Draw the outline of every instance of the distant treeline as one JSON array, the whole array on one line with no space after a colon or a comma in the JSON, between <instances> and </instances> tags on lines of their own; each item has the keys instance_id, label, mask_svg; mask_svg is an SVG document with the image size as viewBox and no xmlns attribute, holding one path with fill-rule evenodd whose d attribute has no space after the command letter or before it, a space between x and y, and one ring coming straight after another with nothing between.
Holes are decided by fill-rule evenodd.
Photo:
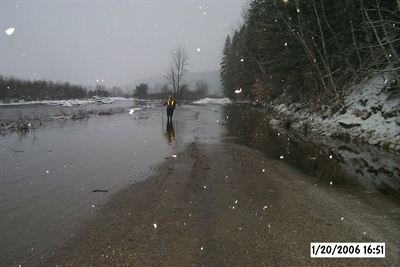
<instances>
[{"instance_id":1,"label":"distant treeline","mask_svg":"<svg viewBox=\"0 0 400 267\"><path fill-rule=\"evenodd\" d=\"M0 75L0 101L7 102L23 100L27 101L52 100L90 98L94 96L110 97L126 97L151 98L163 98L173 93L168 84L164 84L161 88L161 93L148 94L149 86L146 84L138 84L135 89L128 93L124 91L119 87L106 88L104 85L98 85L92 89L88 89L85 87L78 85L73 85L67 82L56 82L44 80L40 80L34 81L18 79L13 77L4 77ZM188 84L183 84L181 87L182 99L189 100L196 100L207 96L209 87L206 82L199 80L190 89Z\"/></svg>"},{"instance_id":2,"label":"distant treeline","mask_svg":"<svg viewBox=\"0 0 400 267\"><path fill-rule=\"evenodd\" d=\"M180 100L197 100L208 96L208 92L209 86L207 82L201 80L197 80L192 86L186 83L180 86ZM160 99L168 97L170 95L175 95L169 85L170 84L165 84L160 88L160 92L156 93L148 93L149 88L148 84L142 83L137 85L134 91L133 96L138 98L149 99Z\"/></svg>"},{"instance_id":3,"label":"distant treeline","mask_svg":"<svg viewBox=\"0 0 400 267\"><path fill-rule=\"evenodd\" d=\"M394 79L387 82L399 94L400 12L400 2L392 0L369 1L365 0L309 0L305 1L293 0L252 0L245 11L243 24L230 36L226 38L221 65L220 77L225 95L231 98L240 98L264 101L278 98L317 104L324 102L339 104L349 84L374 72L386 71L393 74ZM235 90L243 89L241 94L235 94Z\"/></svg>"},{"instance_id":4,"label":"distant treeline","mask_svg":"<svg viewBox=\"0 0 400 267\"><path fill-rule=\"evenodd\" d=\"M72 85L68 82L62 83L43 80L34 81L17 79L12 77L4 77L0 75L0 100L6 102L20 100L30 101L41 100L51 100L72 99L89 98L95 96L101 96L105 97L110 96L123 96L122 90L115 88L108 90L103 85L97 85L94 89L90 90L82 86L76 85Z\"/></svg>"}]
</instances>

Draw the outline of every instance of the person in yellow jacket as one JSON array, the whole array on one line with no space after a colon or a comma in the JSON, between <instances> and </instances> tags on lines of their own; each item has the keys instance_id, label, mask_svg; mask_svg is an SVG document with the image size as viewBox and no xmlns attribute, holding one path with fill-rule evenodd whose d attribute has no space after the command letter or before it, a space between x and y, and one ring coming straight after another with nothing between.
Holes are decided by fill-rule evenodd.
<instances>
[{"instance_id":1,"label":"person in yellow jacket","mask_svg":"<svg viewBox=\"0 0 400 267\"><path fill-rule=\"evenodd\" d=\"M167 119L168 121L172 121L172 118L176 103L175 99L170 95L169 95L165 102L165 104L167 107Z\"/></svg>"}]
</instances>

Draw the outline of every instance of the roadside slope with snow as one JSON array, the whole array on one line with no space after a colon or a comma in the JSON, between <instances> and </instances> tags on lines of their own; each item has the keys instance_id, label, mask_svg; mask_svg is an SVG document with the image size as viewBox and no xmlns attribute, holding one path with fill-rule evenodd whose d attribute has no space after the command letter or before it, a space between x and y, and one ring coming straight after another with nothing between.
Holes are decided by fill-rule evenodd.
<instances>
[{"instance_id":1,"label":"roadside slope with snow","mask_svg":"<svg viewBox=\"0 0 400 267\"><path fill-rule=\"evenodd\" d=\"M390 149L400 151L400 101L399 97L389 97L387 93L388 81L391 77L381 74L377 74L370 78L366 79L360 84L351 88L349 95L345 97L344 106L340 111L331 115L328 109L323 113L314 113L298 104L287 105L283 104L273 107L279 117L292 121L292 127L317 133L326 136L376 145Z\"/></svg>"}]
</instances>

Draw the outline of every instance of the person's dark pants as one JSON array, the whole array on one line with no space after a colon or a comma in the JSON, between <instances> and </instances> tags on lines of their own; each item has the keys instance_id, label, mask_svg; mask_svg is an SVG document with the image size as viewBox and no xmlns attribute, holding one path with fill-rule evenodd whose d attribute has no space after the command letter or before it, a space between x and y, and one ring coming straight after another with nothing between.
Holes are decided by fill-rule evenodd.
<instances>
[{"instance_id":1,"label":"person's dark pants","mask_svg":"<svg viewBox=\"0 0 400 267\"><path fill-rule=\"evenodd\" d=\"M174 110L173 108L167 108L167 118L170 120L172 120L172 118Z\"/></svg>"}]
</instances>

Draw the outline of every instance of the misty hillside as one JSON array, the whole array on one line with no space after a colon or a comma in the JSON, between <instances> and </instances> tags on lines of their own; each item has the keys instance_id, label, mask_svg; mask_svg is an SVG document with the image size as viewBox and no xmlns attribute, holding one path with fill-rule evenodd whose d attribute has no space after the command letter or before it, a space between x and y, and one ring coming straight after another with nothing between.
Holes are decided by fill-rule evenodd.
<instances>
[{"instance_id":1,"label":"misty hillside","mask_svg":"<svg viewBox=\"0 0 400 267\"><path fill-rule=\"evenodd\" d=\"M185 82L189 84L192 87L196 81L201 80L207 82L209 86L209 94L213 94L222 95L222 92L219 77L219 71L217 70L215 71L191 72L186 73L185 78ZM168 83L167 79L162 75L158 76L155 76L134 81L126 86L125 87L126 90L133 90L137 84L141 83L145 83L149 85L149 93L159 92L161 90L161 86L165 83Z\"/></svg>"}]
</instances>

